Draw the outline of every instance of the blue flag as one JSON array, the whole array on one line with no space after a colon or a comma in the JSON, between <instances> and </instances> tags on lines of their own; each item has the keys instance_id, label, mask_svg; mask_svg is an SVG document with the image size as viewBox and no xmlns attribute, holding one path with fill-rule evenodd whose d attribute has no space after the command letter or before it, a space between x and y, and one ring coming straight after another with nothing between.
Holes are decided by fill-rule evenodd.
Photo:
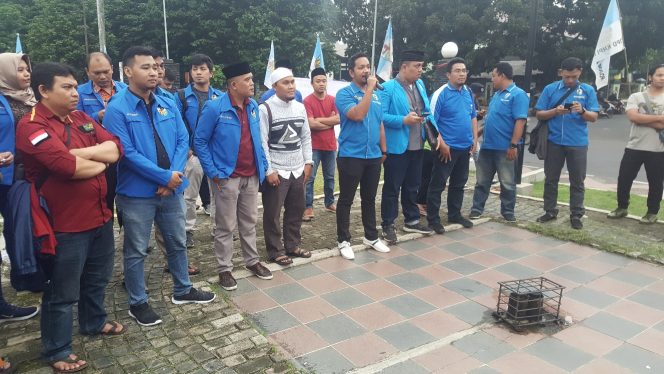
<instances>
[{"instance_id":1,"label":"blue flag","mask_svg":"<svg viewBox=\"0 0 664 374\"><path fill-rule=\"evenodd\" d=\"M320 40L318 36L317 35L317 40L316 44L310 65L310 72L316 68L320 67L321 68L325 69L325 67L323 55Z\"/></svg>"},{"instance_id":2,"label":"blue flag","mask_svg":"<svg viewBox=\"0 0 664 374\"><path fill-rule=\"evenodd\" d=\"M23 53L22 46L20 41L20 37L18 32L16 35L16 43L15 52L18 53Z\"/></svg>"},{"instance_id":3,"label":"blue flag","mask_svg":"<svg viewBox=\"0 0 664 374\"><path fill-rule=\"evenodd\" d=\"M386 33L384 42L376 72L376 75L386 81L392 79L393 48L392 26L390 19Z\"/></svg>"}]
</instances>

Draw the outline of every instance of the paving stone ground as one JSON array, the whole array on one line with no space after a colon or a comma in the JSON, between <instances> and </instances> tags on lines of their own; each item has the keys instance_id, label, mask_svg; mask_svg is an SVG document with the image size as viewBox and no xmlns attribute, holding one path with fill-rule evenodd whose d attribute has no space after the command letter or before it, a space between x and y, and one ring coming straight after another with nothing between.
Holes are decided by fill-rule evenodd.
<instances>
[{"instance_id":1,"label":"paving stone ground","mask_svg":"<svg viewBox=\"0 0 664 374\"><path fill-rule=\"evenodd\" d=\"M215 284L216 268L207 216L201 216L194 249L190 250L191 261L199 265L203 273L192 278L196 286L211 288L221 296L214 303L201 306L174 306L170 301L172 282L163 270L164 258L157 250L150 254L145 268L152 304L164 318L164 324L149 329L138 326L127 315L127 297L121 283L121 252L116 257L116 269L107 293L108 317L129 325L129 333L118 337L74 337L75 351L80 352L92 363L88 373L216 373L283 372L312 369L317 372L337 372L371 365L420 347L433 345L452 334L490 322L491 326L422 354L373 370L398 373L479 371L522 372L524 365L547 371L611 372L648 370L652 374L662 363L661 341L664 336L663 269L649 263L542 236L499 222L499 200L492 195L487 203L487 216L497 221L471 229L400 243L389 256L363 251L353 263L335 257L277 272L273 281L242 278L238 292L221 293ZM566 285L563 308L578 323L559 331L518 335L493 324L489 311L495 307L495 281L542 275ZM589 212L582 238L570 231L570 238L615 251L640 255L638 247L661 248L664 230L639 225L634 220L608 221L600 213ZM0 325L0 355L10 355L24 373L51 372L39 359L39 319ZM315 202L316 219L303 225L303 248L314 249L317 257L329 256L336 245L334 215L323 210L321 201ZM541 203L519 198L517 211L521 226L537 231L534 219L541 214ZM17 294L9 288L7 265L3 264L3 290L7 299L25 305L38 303L38 294ZM351 212L354 245L360 244L362 233L358 201ZM568 231L563 207L558 221L550 225L560 237ZM262 229L258 227L259 248L265 256ZM237 251L233 261L241 268L241 257ZM473 191L466 192L466 210Z\"/></svg>"}]
</instances>

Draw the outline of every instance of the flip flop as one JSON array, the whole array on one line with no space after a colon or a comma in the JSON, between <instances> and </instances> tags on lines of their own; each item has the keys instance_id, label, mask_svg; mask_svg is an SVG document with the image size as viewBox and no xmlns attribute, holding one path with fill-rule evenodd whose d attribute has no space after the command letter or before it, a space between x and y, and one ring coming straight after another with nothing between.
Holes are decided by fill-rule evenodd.
<instances>
[{"instance_id":1,"label":"flip flop","mask_svg":"<svg viewBox=\"0 0 664 374\"><path fill-rule=\"evenodd\" d=\"M54 366L57 362L63 362L69 364L77 364L80 359L79 357L74 355L77 358L72 358L69 356L63 359L49 363L55 374L66 373L73 373L81 371L88 367L88 363L80 365L76 368L70 369L59 369Z\"/></svg>"},{"instance_id":2,"label":"flip flop","mask_svg":"<svg viewBox=\"0 0 664 374\"><path fill-rule=\"evenodd\" d=\"M124 334L127 330L128 329L126 325L121 326L118 322L114 321L110 321L106 323L112 326L109 330L105 332L103 330L99 333L102 335L108 336L112 336ZM120 331L118 329L121 327Z\"/></svg>"},{"instance_id":3,"label":"flip flop","mask_svg":"<svg viewBox=\"0 0 664 374\"><path fill-rule=\"evenodd\" d=\"M296 257L306 258L310 258L312 254L311 253L310 251L307 251L300 248L296 248L294 251L286 253L288 254L288 255Z\"/></svg>"}]
</instances>

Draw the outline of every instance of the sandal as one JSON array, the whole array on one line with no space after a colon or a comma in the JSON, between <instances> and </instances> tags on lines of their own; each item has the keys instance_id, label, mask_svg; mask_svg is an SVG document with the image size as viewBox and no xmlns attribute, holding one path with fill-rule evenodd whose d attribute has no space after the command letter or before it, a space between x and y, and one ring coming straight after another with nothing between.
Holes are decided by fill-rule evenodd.
<instances>
[{"instance_id":1,"label":"sandal","mask_svg":"<svg viewBox=\"0 0 664 374\"><path fill-rule=\"evenodd\" d=\"M65 358L57 361L52 362L49 364L53 370L55 374L64 373L72 373L82 371L88 367L88 363L80 364L77 362L82 361L75 355L71 354ZM67 364L75 364L80 366L70 369L59 369L54 365L59 362L63 362Z\"/></svg>"},{"instance_id":2,"label":"sandal","mask_svg":"<svg viewBox=\"0 0 664 374\"><path fill-rule=\"evenodd\" d=\"M100 335L111 336L120 335L126 332L128 328L124 325L120 325L118 322L114 321L110 321L106 323L112 327L109 330L105 331L100 331Z\"/></svg>"},{"instance_id":3,"label":"sandal","mask_svg":"<svg viewBox=\"0 0 664 374\"><path fill-rule=\"evenodd\" d=\"M288 252L288 255L297 257L306 258L310 258L312 254L310 253L312 252L308 251L302 249L298 247L294 251L290 252Z\"/></svg>"},{"instance_id":4,"label":"sandal","mask_svg":"<svg viewBox=\"0 0 664 374\"><path fill-rule=\"evenodd\" d=\"M294 262L293 261L290 257L283 255L273 259L273 262L278 264L282 266L288 266L292 264Z\"/></svg>"},{"instance_id":5,"label":"sandal","mask_svg":"<svg viewBox=\"0 0 664 374\"><path fill-rule=\"evenodd\" d=\"M8 374L16 372L17 368L18 367L14 365L10 362L9 361L7 357L0 357L0 374Z\"/></svg>"},{"instance_id":6,"label":"sandal","mask_svg":"<svg viewBox=\"0 0 664 374\"><path fill-rule=\"evenodd\" d=\"M198 275L200 272L199 268L194 265L190 264L188 266L188 274L191 275Z\"/></svg>"}]
</instances>

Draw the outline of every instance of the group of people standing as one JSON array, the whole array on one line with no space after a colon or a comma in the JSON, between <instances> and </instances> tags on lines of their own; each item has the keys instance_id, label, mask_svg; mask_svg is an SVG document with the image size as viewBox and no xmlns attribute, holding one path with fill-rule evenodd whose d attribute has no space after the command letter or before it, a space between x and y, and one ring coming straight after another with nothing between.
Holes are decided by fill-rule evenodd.
<instances>
[{"instance_id":1,"label":"group of people standing","mask_svg":"<svg viewBox=\"0 0 664 374\"><path fill-rule=\"evenodd\" d=\"M404 218L403 231L432 235L446 232L440 217L441 193L447 188L447 221L472 229L474 219L481 218L494 176L500 180L501 213L506 222L516 222L515 165L528 114L528 95L514 84L512 66L501 61L490 73L494 91L484 122L482 146L476 159L477 178L470 214L462 215L464 188L468 180L470 159L478 150L477 100L467 85L468 69L463 58L454 58L446 65L448 82L429 96L421 78L425 61L424 52L412 50L402 52L397 77L381 85L372 74L368 56L360 53L349 57L348 66L351 82L333 97L327 93L327 74L321 67L310 72L313 93L302 99L288 62L279 63L269 79L273 87L256 102L253 75L247 61L229 65L222 69L227 81L224 92L210 85L214 66L208 55L192 55L189 71L193 83L175 93L167 89L163 55L150 48L137 46L127 49L122 58L125 83L112 80L113 65L108 55L98 52L88 55L86 72L90 81L79 86L71 68L54 62L32 66L26 54L0 54L0 208L6 223L10 216L10 190L21 177L30 182L27 188L47 205L51 226L45 238L54 244L50 256L41 308L43 355L56 372L75 372L87 367L87 362L72 352L73 304L78 303L79 332L86 335L118 335L129 327L107 319L103 298L113 270L115 248L113 231L115 204L118 222L123 228L123 269L131 316L142 326L153 326L163 321L150 305L143 271L152 229L173 280L172 304L213 302L216 294L193 288L190 276L200 272L188 259L187 248L193 246L197 199L201 185L209 185L217 270L220 286L229 291L238 288L233 273L233 234L237 230L245 266L253 275L269 281L274 275L261 263L256 238L259 191L263 206L263 228L269 260L285 267L293 263L292 257L311 257L311 252L301 247L301 222L313 218L313 181L320 164L324 174L325 210L335 213L338 248L342 257L353 260L349 213L359 186L364 245L385 253L396 241L399 204ZM581 229L588 140L587 124L596 120L599 108L593 87L579 82L583 64L578 58L568 58L561 63L561 80L547 85L535 107L538 119L549 123L545 164L544 214L537 221L547 222L557 218L557 188L562 168L566 162L571 182L570 223L574 229ZM619 208L609 216L616 218L626 215L630 184L644 162L651 186L648 215L657 213L662 196L662 175L655 166L664 151L652 138L663 127L664 65L651 71L652 83L647 95L631 96L626 110L634 128L621 165L618 194ZM26 319L37 315L39 308L8 305L0 293L0 322ZM382 171L381 234L377 229L376 198ZM4 231L9 250L18 251L12 232ZM338 170L340 194L336 203L334 196L334 167ZM428 125L438 136L427 137ZM0 371L11 368L5 361ZM339 124L338 140L333 129Z\"/></svg>"}]
</instances>

